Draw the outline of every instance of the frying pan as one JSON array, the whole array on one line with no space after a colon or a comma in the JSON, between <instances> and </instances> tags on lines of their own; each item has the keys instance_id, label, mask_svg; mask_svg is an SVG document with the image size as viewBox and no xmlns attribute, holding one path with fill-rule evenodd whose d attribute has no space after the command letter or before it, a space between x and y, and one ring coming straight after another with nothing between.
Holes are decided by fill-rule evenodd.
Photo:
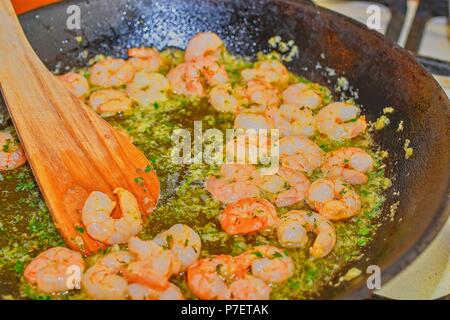
<instances>
[{"instance_id":1,"label":"frying pan","mask_svg":"<svg viewBox=\"0 0 450 320\"><path fill-rule=\"evenodd\" d=\"M375 134L376 142L390 153L385 174L393 180L393 187L385 192L387 197L380 220L382 224L374 240L366 249L364 258L353 264L349 264L343 272L355 266L365 271L368 265L378 265L381 269L382 284L386 282L412 262L428 245L443 225L447 218L445 211L450 173L449 131L447 114L450 109L449 100L432 76L416 62L414 56L363 25L336 13L314 6L309 1L269 0L156 0L96 0L69 0L22 15L20 19L30 42L49 69L64 72L72 67L86 65L86 48L89 58L99 53L125 57L127 47L146 46L184 48L189 38L201 31L213 31L220 35L232 53L252 57L259 51L268 49L267 40L276 34L287 40L294 40L299 48L299 58L287 64L290 70L333 88L338 76L344 76L360 92L357 102L361 104L368 119L372 121L381 115L383 107L392 106L396 111L390 116L391 124ZM318 298L341 298L358 299L370 297L371 292L366 285L367 273L362 276L337 287L323 288ZM81 30L67 30L66 23L68 6L75 4L81 9ZM405 160L404 139L410 139L414 153L411 158ZM330 76L321 68L316 68L318 62L335 70L337 76ZM390 215L390 208L399 200L400 204L394 216ZM397 123L404 120L404 130L397 133ZM74 39L82 35L81 44Z\"/></svg>"}]
</instances>

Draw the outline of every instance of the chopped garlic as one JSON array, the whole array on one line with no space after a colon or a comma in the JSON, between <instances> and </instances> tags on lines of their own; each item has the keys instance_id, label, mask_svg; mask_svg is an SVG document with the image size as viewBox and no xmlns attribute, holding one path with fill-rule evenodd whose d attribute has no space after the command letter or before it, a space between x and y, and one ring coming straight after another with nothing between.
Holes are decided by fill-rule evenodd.
<instances>
[{"instance_id":1,"label":"chopped garlic","mask_svg":"<svg viewBox=\"0 0 450 320\"><path fill-rule=\"evenodd\" d=\"M385 150L382 150L380 153L380 157L383 159L385 159L389 156L389 152Z\"/></svg>"},{"instance_id":2,"label":"chopped garlic","mask_svg":"<svg viewBox=\"0 0 450 320\"><path fill-rule=\"evenodd\" d=\"M276 49L279 53L283 54L282 55L281 59L286 62L291 62L293 59L298 57L299 53L298 47L297 46L293 40L290 40L286 42L282 40L283 39L279 36L274 36L269 39L268 42L271 48Z\"/></svg>"},{"instance_id":3,"label":"chopped garlic","mask_svg":"<svg viewBox=\"0 0 450 320\"><path fill-rule=\"evenodd\" d=\"M390 212L389 217L392 219L390 220L394 220L395 215L400 205L400 201L397 201L391 205L390 208Z\"/></svg>"},{"instance_id":4,"label":"chopped garlic","mask_svg":"<svg viewBox=\"0 0 450 320\"><path fill-rule=\"evenodd\" d=\"M413 154L413 148L411 147L410 146L411 141L408 139L406 139L404 144L403 148L405 151L405 157L406 159L410 158Z\"/></svg>"},{"instance_id":5,"label":"chopped garlic","mask_svg":"<svg viewBox=\"0 0 450 320\"><path fill-rule=\"evenodd\" d=\"M383 110L384 115L385 114L392 113L396 110L394 108L390 107L385 107Z\"/></svg>"},{"instance_id":6,"label":"chopped garlic","mask_svg":"<svg viewBox=\"0 0 450 320\"><path fill-rule=\"evenodd\" d=\"M277 47L279 42L281 41L281 37L279 36L273 36L275 37L271 37L268 41L269 45L273 48Z\"/></svg>"},{"instance_id":7,"label":"chopped garlic","mask_svg":"<svg viewBox=\"0 0 450 320\"><path fill-rule=\"evenodd\" d=\"M349 89L349 81L344 77L339 77L337 80L336 84L335 89L337 92L341 92L345 91Z\"/></svg>"},{"instance_id":8,"label":"chopped garlic","mask_svg":"<svg viewBox=\"0 0 450 320\"><path fill-rule=\"evenodd\" d=\"M374 125L374 126L376 130L380 130L382 129L390 123L390 121L385 115L381 115L376 121Z\"/></svg>"},{"instance_id":9,"label":"chopped garlic","mask_svg":"<svg viewBox=\"0 0 450 320\"><path fill-rule=\"evenodd\" d=\"M333 69L329 67L326 67L326 71L328 75L329 76L331 77L336 76L336 71Z\"/></svg>"},{"instance_id":10,"label":"chopped garlic","mask_svg":"<svg viewBox=\"0 0 450 320\"><path fill-rule=\"evenodd\" d=\"M344 275L343 279L346 281L350 281L358 277L362 274L362 271L360 269L353 267L354 268L349 269L345 275Z\"/></svg>"}]
</instances>

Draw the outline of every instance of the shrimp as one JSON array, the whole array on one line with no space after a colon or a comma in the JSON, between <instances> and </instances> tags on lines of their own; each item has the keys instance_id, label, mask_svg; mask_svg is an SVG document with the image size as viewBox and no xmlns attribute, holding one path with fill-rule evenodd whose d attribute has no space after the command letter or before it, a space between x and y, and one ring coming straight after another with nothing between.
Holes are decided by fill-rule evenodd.
<instances>
[{"instance_id":1,"label":"shrimp","mask_svg":"<svg viewBox=\"0 0 450 320\"><path fill-rule=\"evenodd\" d=\"M231 292L231 299L238 300L269 300L272 288L268 284L262 280L256 277L247 274L244 278L236 280L229 285Z\"/></svg>"},{"instance_id":2,"label":"shrimp","mask_svg":"<svg viewBox=\"0 0 450 320\"><path fill-rule=\"evenodd\" d=\"M241 266L240 263L249 261L245 259L240 260L228 255L217 255L205 258L198 261L189 267L187 271L187 280L188 286L192 293L202 300L228 300L232 299L239 300L266 300L270 298L271 287L261 279L248 274L247 266Z\"/></svg>"},{"instance_id":3,"label":"shrimp","mask_svg":"<svg viewBox=\"0 0 450 320\"><path fill-rule=\"evenodd\" d=\"M306 107L311 109L315 109L322 104L322 100L321 96L311 89L305 84L301 83L297 83L288 87L282 94L282 97L285 104L290 104L295 105L299 107Z\"/></svg>"},{"instance_id":4,"label":"shrimp","mask_svg":"<svg viewBox=\"0 0 450 320\"><path fill-rule=\"evenodd\" d=\"M267 109L263 106L254 106L241 112L236 116L234 124L234 128L239 129L245 129L243 130L252 129L258 130L265 129L269 129L273 128L273 124L270 118L266 116Z\"/></svg>"},{"instance_id":5,"label":"shrimp","mask_svg":"<svg viewBox=\"0 0 450 320\"><path fill-rule=\"evenodd\" d=\"M302 136L288 136L280 139L280 146L279 150L280 154L280 159L283 166L296 170L304 172L311 172L322 165L323 151L314 142L307 138Z\"/></svg>"},{"instance_id":6,"label":"shrimp","mask_svg":"<svg viewBox=\"0 0 450 320\"><path fill-rule=\"evenodd\" d=\"M144 71L139 71L141 72L136 73L133 79L127 86L126 91L128 95L131 99L144 106L149 106L156 102L162 102L167 101L167 94L170 88L169 80L166 77L159 73L154 72L152 73Z\"/></svg>"},{"instance_id":7,"label":"shrimp","mask_svg":"<svg viewBox=\"0 0 450 320\"><path fill-rule=\"evenodd\" d=\"M332 223L324 217L314 212L310 212L302 210L293 210L281 217L279 222L276 227L278 240L281 245L285 247L302 247L306 245L308 241L308 237L307 232L314 232L317 236L310 250L311 256L318 258L328 255L334 247L336 242L336 232Z\"/></svg>"},{"instance_id":8,"label":"shrimp","mask_svg":"<svg viewBox=\"0 0 450 320\"><path fill-rule=\"evenodd\" d=\"M200 97L204 96L207 85L214 87L215 86L227 84L229 82L227 73L224 67L219 65L212 57L199 57L187 63L183 63L178 65L169 72L167 76L174 92L180 94Z\"/></svg>"},{"instance_id":9,"label":"shrimp","mask_svg":"<svg viewBox=\"0 0 450 320\"><path fill-rule=\"evenodd\" d=\"M218 64L214 59L210 58L196 58L188 64L186 72L186 81L189 83L204 83L203 79L205 79L208 85L213 86L228 84L229 80L228 75L224 67Z\"/></svg>"},{"instance_id":10,"label":"shrimp","mask_svg":"<svg viewBox=\"0 0 450 320\"><path fill-rule=\"evenodd\" d=\"M361 207L361 201L359 196L353 188L342 181L338 179L331 180L319 179L312 183L308 192L307 200L311 207L315 208L322 216L330 220L335 221L346 219L356 215L359 211Z\"/></svg>"},{"instance_id":11,"label":"shrimp","mask_svg":"<svg viewBox=\"0 0 450 320\"><path fill-rule=\"evenodd\" d=\"M258 132L250 133L245 132L241 134L239 132L236 137L227 142L226 147L226 157L227 163L235 161L240 164L254 164L258 162L258 160L263 163L270 161L270 157L277 157L277 151L275 150L276 144L271 137L267 137L266 135L258 135Z\"/></svg>"},{"instance_id":12,"label":"shrimp","mask_svg":"<svg viewBox=\"0 0 450 320\"><path fill-rule=\"evenodd\" d=\"M92 266L86 270L82 278L82 285L87 294L94 299L105 300L121 300L126 299L128 292L128 283L126 279L121 276L121 273L127 265L133 261L132 255L125 251L118 251L107 254L103 257Z\"/></svg>"},{"instance_id":13,"label":"shrimp","mask_svg":"<svg viewBox=\"0 0 450 320\"><path fill-rule=\"evenodd\" d=\"M172 270L172 274L177 274L184 271L193 263L198 260L201 250L201 240L198 234L193 229L186 225L182 224L176 224L167 230L156 235L153 241L157 244L165 248L168 248L171 252L173 257L172 262L173 263Z\"/></svg>"},{"instance_id":14,"label":"shrimp","mask_svg":"<svg viewBox=\"0 0 450 320\"><path fill-rule=\"evenodd\" d=\"M110 216L116 205L107 195L99 191L95 191L90 194L82 209L81 221L86 228L87 232L92 238L110 245L114 244L125 243L132 237L139 233L142 228L142 222L141 215L137 201L133 194L122 188L116 188L114 192L118 197L122 215L121 219L114 219Z\"/></svg>"},{"instance_id":15,"label":"shrimp","mask_svg":"<svg viewBox=\"0 0 450 320\"><path fill-rule=\"evenodd\" d=\"M374 161L370 155L362 149L351 147L348 148L341 148L331 152L327 156L324 164L322 168L323 170L329 177L334 178L340 177L345 181L353 185L367 184L368 178L365 172L372 169Z\"/></svg>"},{"instance_id":16,"label":"shrimp","mask_svg":"<svg viewBox=\"0 0 450 320\"><path fill-rule=\"evenodd\" d=\"M204 94L203 90L203 86L199 83L187 83L186 78L188 63L181 63L169 71L167 78L174 93L182 95L195 96L201 96Z\"/></svg>"},{"instance_id":17,"label":"shrimp","mask_svg":"<svg viewBox=\"0 0 450 320\"><path fill-rule=\"evenodd\" d=\"M24 151L20 145L15 143L15 140L11 134L5 131L0 131L0 171L5 171L17 169L26 163L27 159L25 155Z\"/></svg>"},{"instance_id":18,"label":"shrimp","mask_svg":"<svg viewBox=\"0 0 450 320\"><path fill-rule=\"evenodd\" d=\"M63 75L57 77L64 85L70 91L77 97L79 98L83 98L89 95L90 89L90 87L87 79L82 75L77 73L71 72L70 72Z\"/></svg>"},{"instance_id":19,"label":"shrimp","mask_svg":"<svg viewBox=\"0 0 450 320\"><path fill-rule=\"evenodd\" d=\"M277 106L280 104L279 91L275 88L269 83L261 80L252 80L246 83L245 87L238 90L239 95L246 99L251 103L259 105L270 106Z\"/></svg>"},{"instance_id":20,"label":"shrimp","mask_svg":"<svg viewBox=\"0 0 450 320\"><path fill-rule=\"evenodd\" d=\"M302 135L308 137L313 136L316 131L316 121L315 117L310 109L290 104L282 104L279 108L272 108L268 109L267 115L272 119L273 125L275 128L280 130L280 136L298 135Z\"/></svg>"},{"instance_id":21,"label":"shrimp","mask_svg":"<svg viewBox=\"0 0 450 320\"><path fill-rule=\"evenodd\" d=\"M211 57L217 60L224 48L224 43L217 34L210 32L202 32L197 34L188 42L185 53L185 61L189 62L197 58Z\"/></svg>"},{"instance_id":22,"label":"shrimp","mask_svg":"<svg viewBox=\"0 0 450 320\"><path fill-rule=\"evenodd\" d=\"M227 83L223 85L219 85L212 88L209 95L209 101L215 110L222 112L235 112L239 109L239 105L240 105L239 101L233 94L231 85Z\"/></svg>"},{"instance_id":23,"label":"shrimp","mask_svg":"<svg viewBox=\"0 0 450 320\"><path fill-rule=\"evenodd\" d=\"M282 85L288 82L289 78L289 73L286 67L280 62L276 60L268 60L257 63L255 68L242 70L241 75L244 81L248 82L252 80L261 80L268 83Z\"/></svg>"},{"instance_id":24,"label":"shrimp","mask_svg":"<svg viewBox=\"0 0 450 320\"><path fill-rule=\"evenodd\" d=\"M156 50L151 48L132 48L128 50L128 54L131 58L128 61L134 68L137 71L154 72L158 71L163 63L163 60L160 53Z\"/></svg>"},{"instance_id":25,"label":"shrimp","mask_svg":"<svg viewBox=\"0 0 450 320\"><path fill-rule=\"evenodd\" d=\"M219 177L212 176L208 177L205 183L206 188L212 195L215 199L226 204L235 202L241 199L245 198L258 197L260 193L258 186L260 182L260 176L258 171L253 165L227 164L223 164L220 169Z\"/></svg>"},{"instance_id":26,"label":"shrimp","mask_svg":"<svg viewBox=\"0 0 450 320\"><path fill-rule=\"evenodd\" d=\"M247 198L239 200L235 203L229 204L219 216L219 221L223 230L228 234L233 235L253 233L267 230L274 226L278 220L276 209L270 202L264 199L256 198Z\"/></svg>"},{"instance_id":27,"label":"shrimp","mask_svg":"<svg viewBox=\"0 0 450 320\"><path fill-rule=\"evenodd\" d=\"M134 75L136 71L133 66L122 59L117 59L108 57L93 65L90 69L91 76L90 77L90 82L94 85L107 88L108 87L118 87L128 83L132 80Z\"/></svg>"},{"instance_id":28,"label":"shrimp","mask_svg":"<svg viewBox=\"0 0 450 320\"><path fill-rule=\"evenodd\" d=\"M89 100L89 104L93 109L95 111L104 117L112 116L120 112L125 112L131 110L133 102L127 96L124 92L118 90L112 89L103 89L95 92L90 96Z\"/></svg>"},{"instance_id":29,"label":"shrimp","mask_svg":"<svg viewBox=\"0 0 450 320\"><path fill-rule=\"evenodd\" d=\"M253 276L262 280L268 283L277 283L285 281L293 275L294 271L294 264L291 258L282 250L276 247L269 245L262 245L253 248L236 257L236 262L240 269L238 274L251 272Z\"/></svg>"},{"instance_id":30,"label":"shrimp","mask_svg":"<svg viewBox=\"0 0 450 320\"><path fill-rule=\"evenodd\" d=\"M328 105L319 111L317 115L317 122L319 131L329 137L330 139L337 140L351 139L359 135L365 131L367 127L365 116L359 116L360 112L360 108L351 103L336 102Z\"/></svg>"},{"instance_id":31,"label":"shrimp","mask_svg":"<svg viewBox=\"0 0 450 320\"><path fill-rule=\"evenodd\" d=\"M61 247L54 247L39 254L26 268L24 272L25 279L30 283L36 285L40 291L46 293L63 292L72 289L70 281L72 274L70 267L77 267L81 275L84 270L85 266L82 255L81 254L67 248Z\"/></svg>"},{"instance_id":32,"label":"shrimp","mask_svg":"<svg viewBox=\"0 0 450 320\"><path fill-rule=\"evenodd\" d=\"M199 260L187 268L187 283L190 290L197 298L204 300L227 300L231 299L232 293L228 283L230 283L237 279L237 275L236 273L238 269L232 256L226 255L215 255Z\"/></svg>"},{"instance_id":33,"label":"shrimp","mask_svg":"<svg viewBox=\"0 0 450 320\"><path fill-rule=\"evenodd\" d=\"M304 200L310 185L308 178L301 172L287 168L281 167L275 175L269 175L262 177L263 181L260 186L261 190L269 193L275 195L274 202L277 207L289 206Z\"/></svg>"},{"instance_id":34,"label":"shrimp","mask_svg":"<svg viewBox=\"0 0 450 320\"><path fill-rule=\"evenodd\" d=\"M171 283L169 285L166 289L160 290L137 283L133 283L128 286L128 291L129 297L133 300L184 300L184 297L180 289L175 285Z\"/></svg>"},{"instance_id":35,"label":"shrimp","mask_svg":"<svg viewBox=\"0 0 450 320\"><path fill-rule=\"evenodd\" d=\"M126 280L130 282L136 282L140 284L145 285L158 290L165 290L169 285L169 279L172 273L173 261L172 263L173 256L171 252L153 241L143 241L136 237L132 237L128 243L129 252L136 258L124 269L123 274Z\"/></svg>"}]
</instances>

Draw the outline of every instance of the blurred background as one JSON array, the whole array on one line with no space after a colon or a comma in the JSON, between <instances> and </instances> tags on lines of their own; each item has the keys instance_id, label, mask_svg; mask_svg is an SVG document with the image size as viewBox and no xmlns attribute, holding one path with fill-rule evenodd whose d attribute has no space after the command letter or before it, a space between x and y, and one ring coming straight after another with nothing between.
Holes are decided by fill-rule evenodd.
<instances>
[{"instance_id":1,"label":"blurred background","mask_svg":"<svg viewBox=\"0 0 450 320\"><path fill-rule=\"evenodd\" d=\"M313 0L316 4L350 17L364 24L366 24L369 15L367 11L370 6L376 5L380 8L381 14L381 27L378 31L384 34L393 41L417 55L420 62L426 66L435 76L450 97L450 38L449 9L449 0L380 0L364 1L342 0Z\"/></svg>"},{"instance_id":2,"label":"blurred background","mask_svg":"<svg viewBox=\"0 0 450 320\"><path fill-rule=\"evenodd\" d=\"M381 0L365 1L343 0L313 0L318 5L333 10L366 24L369 17L374 11L373 5L380 14L380 23L378 31L393 41L404 47L416 55L418 60L432 73L450 97L450 43L449 0ZM404 271L394 279L382 287L378 294L385 297L397 299L433 299L445 297L449 300L450 288L450 219L444 228L425 252ZM44 5L60 1L62 0L12 0L18 14L22 13Z\"/></svg>"}]
</instances>

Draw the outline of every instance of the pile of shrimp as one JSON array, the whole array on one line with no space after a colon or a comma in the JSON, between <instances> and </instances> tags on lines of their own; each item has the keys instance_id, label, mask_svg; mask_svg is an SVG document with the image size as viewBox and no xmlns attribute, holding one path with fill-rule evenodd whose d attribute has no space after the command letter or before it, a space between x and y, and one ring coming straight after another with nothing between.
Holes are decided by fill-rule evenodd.
<instances>
[{"instance_id":1,"label":"pile of shrimp","mask_svg":"<svg viewBox=\"0 0 450 320\"><path fill-rule=\"evenodd\" d=\"M73 289L82 288L88 298L102 300L121 300L125 299L140 300L181 300L185 298L177 286L169 281L170 277L185 271L192 264L198 260L201 248L201 240L197 233L186 225L176 224L169 229L155 236L154 239L145 241L133 236L127 240L127 250L116 247L108 253L96 256L94 261L86 268L86 264L80 253L63 247L54 247L38 255L25 269L24 276L29 283L35 285L40 292L52 294L66 292Z\"/></svg>"},{"instance_id":2,"label":"pile of shrimp","mask_svg":"<svg viewBox=\"0 0 450 320\"><path fill-rule=\"evenodd\" d=\"M215 111L234 114L234 127L238 129L279 129L280 167L275 174L261 176L258 165L244 164L223 164L216 175L207 178L204 185L213 198L223 204L223 210L218 217L218 222L225 233L235 236L275 233L276 243L256 246L237 256L222 254L202 257L200 236L187 225L177 224L147 241L138 238L143 222L134 196L126 190L117 187L116 192L123 217L115 220L110 216L116 204L108 196L100 192L94 192L86 199L81 218L87 232L95 239L108 245L121 245L120 249L102 256L87 268L81 255L66 248L52 248L36 257L25 270L25 278L42 292L51 293L67 291L67 267L76 266L82 271L81 288L92 299L184 299L182 292L170 279L174 276L185 275L190 292L200 299L269 299L273 284L284 283L294 274L295 266L285 248L306 248L313 259L324 258L332 252L337 242L335 223L359 215L361 208L361 199L355 187L366 184L375 161L368 151L354 147L341 147L325 153L315 141L318 136L338 142L349 142L366 133L368 125L358 106L353 101L329 102L314 84L299 82L282 63L274 59L261 60L241 71L239 81L232 82L221 59L226 49L222 40L214 33L204 32L196 35L188 42L183 61L167 70L168 65L162 54L152 48L133 48L128 50L129 60L107 57L99 60L88 69L88 76L73 72L58 77L69 90L103 117L130 112L137 106L146 107L166 101L175 95L196 97L207 100ZM20 147L0 152L0 169L18 167L26 160ZM12 138L5 134L0 136L3 140Z\"/></svg>"}]
</instances>

